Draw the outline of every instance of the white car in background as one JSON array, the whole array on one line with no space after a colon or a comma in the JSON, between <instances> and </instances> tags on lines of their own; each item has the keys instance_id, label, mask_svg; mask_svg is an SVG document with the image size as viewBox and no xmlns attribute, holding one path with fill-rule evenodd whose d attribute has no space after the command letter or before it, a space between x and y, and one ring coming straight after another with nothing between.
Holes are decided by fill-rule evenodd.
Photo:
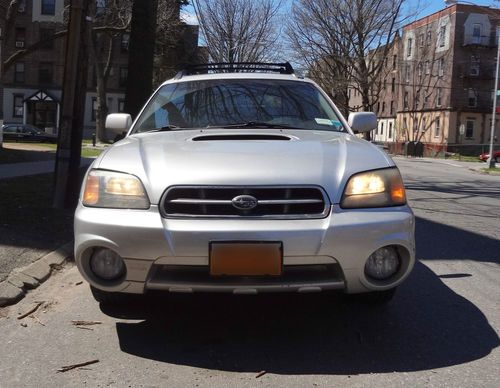
<instances>
[{"instance_id":1,"label":"white car in background","mask_svg":"<svg viewBox=\"0 0 500 388\"><path fill-rule=\"evenodd\" d=\"M291 292L306 293L336 290L351 294L364 294L374 301L383 302L390 300L396 288L410 273L415 261L414 216L407 204L402 178L393 161L383 150L355 136L353 131L362 132L374 129L377 123L374 113L354 113L346 121L330 99L313 81L296 76L287 64L218 64L194 66L159 87L132 124L128 114L112 114L107 117L107 128L115 134L127 133L125 138L107 149L94 161L85 178L75 218L75 257L80 272L89 283L97 300L103 302L118 301L128 294L144 294L151 289L182 293L217 292L252 294L271 292Z\"/></svg>"}]
</instances>

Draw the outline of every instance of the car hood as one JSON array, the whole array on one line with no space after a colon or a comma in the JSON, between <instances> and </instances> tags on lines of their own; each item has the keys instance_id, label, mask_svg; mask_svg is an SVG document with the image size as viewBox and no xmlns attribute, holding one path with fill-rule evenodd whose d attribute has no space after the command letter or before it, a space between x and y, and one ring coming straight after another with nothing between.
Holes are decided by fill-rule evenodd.
<instances>
[{"instance_id":1,"label":"car hood","mask_svg":"<svg viewBox=\"0 0 500 388\"><path fill-rule=\"evenodd\" d=\"M95 161L93 168L97 168L125 172L141 178L152 204L157 204L166 188L175 185L318 185L324 187L333 203L339 203L343 188L347 180L352 174L363 171L394 166L393 161L382 151L375 146L350 134L323 131L285 130L254 130L238 129L229 131L225 130L158 132L146 133L129 136L108 149Z\"/></svg>"}]
</instances>

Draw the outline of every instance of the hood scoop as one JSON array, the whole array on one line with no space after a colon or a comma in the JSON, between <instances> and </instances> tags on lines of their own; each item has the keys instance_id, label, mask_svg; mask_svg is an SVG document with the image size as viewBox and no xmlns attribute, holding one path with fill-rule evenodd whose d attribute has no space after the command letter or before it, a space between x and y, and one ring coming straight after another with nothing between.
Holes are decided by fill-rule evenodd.
<instances>
[{"instance_id":1,"label":"hood scoop","mask_svg":"<svg viewBox=\"0 0 500 388\"><path fill-rule=\"evenodd\" d=\"M247 140L254 141L272 141L276 140L281 141L290 141L291 139L289 136L273 134L219 134L217 135L203 135L195 137L190 140L195 141L243 141Z\"/></svg>"}]
</instances>

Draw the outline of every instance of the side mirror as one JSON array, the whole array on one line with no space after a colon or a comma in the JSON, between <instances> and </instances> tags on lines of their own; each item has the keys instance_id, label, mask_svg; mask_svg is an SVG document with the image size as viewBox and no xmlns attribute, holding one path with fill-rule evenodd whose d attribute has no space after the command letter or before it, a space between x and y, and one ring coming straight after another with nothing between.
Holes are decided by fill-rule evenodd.
<instances>
[{"instance_id":1,"label":"side mirror","mask_svg":"<svg viewBox=\"0 0 500 388\"><path fill-rule=\"evenodd\" d=\"M115 113L107 115L105 125L106 129L110 135L108 138L112 139L122 135L127 132L132 124L132 119L130 114L122 113Z\"/></svg>"},{"instance_id":2,"label":"side mirror","mask_svg":"<svg viewBox=\"0 0 500 388\"><path fill-rule=\"evenodd\" d=\"M352 130L357 133L368 132L372 130L377 128L377 119L376 115L372 112L358 112L354 113L350 113L348 119L348 123Z\"/></svg>"}]
</instances>

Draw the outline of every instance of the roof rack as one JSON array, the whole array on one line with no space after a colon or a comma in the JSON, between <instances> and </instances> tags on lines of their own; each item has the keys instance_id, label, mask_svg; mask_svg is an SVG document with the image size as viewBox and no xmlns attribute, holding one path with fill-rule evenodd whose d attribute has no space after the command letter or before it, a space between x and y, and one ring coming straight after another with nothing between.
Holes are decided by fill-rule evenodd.
<instances>
[{"instance_id":1,"label":"roof rack","mask_svg":"<svg viewBox=\"0 0 500 388\"><path fill-rule=\"evenodd\" d=\"M215 73L228 73L251 72L279 73L282 74L294 74L294 70L290 62L280 63L243 62L228 63L224 62L225 63L216 63L196 64L187 66L184 70L177 74L175 78L181 78L185 75L191 75Z\"/></svg>"}]
</instances>

